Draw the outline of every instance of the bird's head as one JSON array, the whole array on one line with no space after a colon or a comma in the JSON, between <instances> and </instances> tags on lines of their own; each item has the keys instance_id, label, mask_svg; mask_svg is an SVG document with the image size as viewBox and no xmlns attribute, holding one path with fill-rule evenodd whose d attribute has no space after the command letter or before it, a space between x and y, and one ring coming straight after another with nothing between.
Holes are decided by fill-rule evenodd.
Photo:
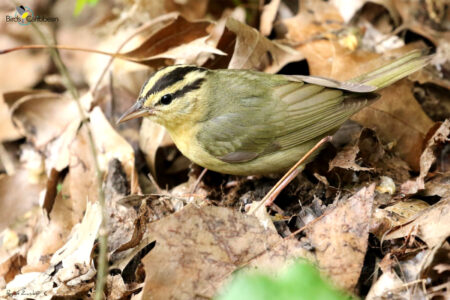
<instances>
[{"instance_id":1,"label":"bird's head","mask_svg":"<svg viewBox=\"0 0 450 300\"><path fill-rule=\"evenodd\" d=\"M164 68L152 74L144 84L140 92L137 102L124 113L118 121L118 123L141 117L147 117L169 129L176 127L195 117L199 103L202 85L205 84L208 69L185 65L177 65Z\"/></svg>"}]
</instances>

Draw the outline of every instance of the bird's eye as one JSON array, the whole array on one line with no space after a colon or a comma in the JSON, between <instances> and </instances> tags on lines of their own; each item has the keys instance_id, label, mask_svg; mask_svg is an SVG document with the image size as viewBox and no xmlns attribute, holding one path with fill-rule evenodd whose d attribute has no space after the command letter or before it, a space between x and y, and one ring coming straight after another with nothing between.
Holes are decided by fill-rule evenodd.
<instances>
[{"instance_id":1,"label":"bird's eye","mask_svg":"<svg viewBox=\"0 0 450 300\"><path fill-rule=\"evenodd\" d=\"M161 104L166 105L170 104L171 103L173 98L172 95L173 94L167 94L163 96L162 96L160 100Z\"/></svg>"}]
</instances>

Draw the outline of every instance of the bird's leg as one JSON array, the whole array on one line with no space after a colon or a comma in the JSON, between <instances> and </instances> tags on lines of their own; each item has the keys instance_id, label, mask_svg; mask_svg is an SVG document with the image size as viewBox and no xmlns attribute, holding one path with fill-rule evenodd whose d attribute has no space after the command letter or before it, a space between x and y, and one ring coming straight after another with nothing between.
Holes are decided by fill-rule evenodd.
<instances>
[{"instance_id":1,"label":"bird's leg","mask_svg":"<svg viewBox=\"0 0 450 300\"><path fill-rule=\"evenodd\" d=\"M204 168L195 182L191 190L191 195L193 195L197 189L200 182L208 170L207 168Z\"/></svg>"},{"instance_id":2,"label":"bird's leg","mask_svg":"<svg viewBox=\"0 0 450 300\"><path fill-rule=\"evenodd\" d=\"M260 203L264 203L265 206L271 206L275 199L286 186L298 175L300 171L299 167L305 162L307 158L321 146L327 142L331 140L331 135L323 138L311 149L283 176L265 196Z\"/></svg>"},{"instance_id":3,"label":"bird's leg","mask_svg":"<svg viewBox=\"0 0 450 300\"><path fill-rule=\"evenodd\" d=\"M288 176L285 176L277 182L274 186L265 196L262 201L266 207L270 207L273 203L276 198L287 185L301 172L300 168L296 168L295 170L290 170L285 174Z\"/></svg>"},{"instance_id":4,"label":"bird's leg","mask_svg":"<svg viewBox=\"0 0 450 300\"><path fill-rule=\"evenodd\" d=\"M194 195L200 183L200 182L208 170L207 168L204 168L197 179L196 180L188 195L189 195L187 202L190 203L194 201L195 197L195 195Z\"/></svg>"}]
</instances>

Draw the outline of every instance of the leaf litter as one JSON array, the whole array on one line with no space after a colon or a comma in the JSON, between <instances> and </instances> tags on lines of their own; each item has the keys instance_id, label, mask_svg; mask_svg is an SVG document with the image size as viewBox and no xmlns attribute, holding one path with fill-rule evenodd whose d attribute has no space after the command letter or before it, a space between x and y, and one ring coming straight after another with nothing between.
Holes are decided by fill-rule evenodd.
<instances>
[{"instance_id":1,"label":"leaf litter","mask_svg":"<svg viewBox=\"0 0 450 300\"><path fill-rule=\"evenodd\" d=\"M116 9L106 12L106 6L93 7L109 16L101 30L92 24L53 28L65 40L82 32L92 32L89 45L118 50L119 44L112 36L130 39L117 57L144 65L140 68L116 58L107 77L98 78L107 63L93 55L64 56L76 75L87 120L80 120L75 102L60 84L51 84L55 69L39 69L24 81L14 80L7 72L1 73L0 136L2 147L0 153L0 211L5 212L0 235L0 296L6 298L51 299L55 297L92 297L95 292L101 211L98 201L97 173L91 153L87 127L91 128L99 156L99 168L106 198L109 271L106 278L106 299L186 299L214 297L228 283L237 269L257 270L271 274L300 258L313 262L323 274L342 289L362 298L375 299L388 296L431 299L448 296L449 264L449 119L448 110L432 114L431 102L445 107L445 97L435 96L448 93L448 29L439 2L403 3L359 1L353 3L342 1L301 1L298 12L289 1L272 1L264 6L220 6L207 1L149 1L148 3L124 2L121 15ZM279 177L240 177L208 172L198 181L202 169L192 164L179 153L166 131L145 120L117 126L116 119L135 99L146 76L161 67L179 63L194 64L212 68L254 69L271 73L308 74L347 80L415 49L425 47L425 43L438 52L431 66L383 90L381 99L352 118L361 125L345 126L295 181L285 188L271 208L254 209ZM25 68L32 68L49 59L42 53L22 51L10 60L25 55L32 63ZM14 30L6 35L10 45L21 44ZM413 31L419 38L411 42L405 30ZM131 18L145 22L140 28Z\"/></svg>"}]
</instances>

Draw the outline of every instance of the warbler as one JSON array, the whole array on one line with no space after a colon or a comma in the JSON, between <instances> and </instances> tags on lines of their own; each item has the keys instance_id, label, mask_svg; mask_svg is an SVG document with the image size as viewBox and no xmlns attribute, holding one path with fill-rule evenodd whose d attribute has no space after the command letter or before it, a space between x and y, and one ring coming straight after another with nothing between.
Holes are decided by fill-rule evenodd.
<instances>
[{"instance_id":1,"label":"warbler","mask_svg":"<svg viewBox=\"0 0 450 300\"><path fill-rule=\"evenodd\" d=\"M214 70L188 65L180 65L168 66L153 73L144 84L136 103L119 119L118 123L140 117L146 117L166 128L180 151L193 162L208 169L222 173L240 175L260 175L277 173L287 170L292 166L323 137L333 134L348 118L378 98L375 92L416 71L425 66L431 58L420 50L415 50L389 64L346 82L342 82L321 77L294 75L269 74L257 71L224 69Z\"/></svg>"}]
</instances>

